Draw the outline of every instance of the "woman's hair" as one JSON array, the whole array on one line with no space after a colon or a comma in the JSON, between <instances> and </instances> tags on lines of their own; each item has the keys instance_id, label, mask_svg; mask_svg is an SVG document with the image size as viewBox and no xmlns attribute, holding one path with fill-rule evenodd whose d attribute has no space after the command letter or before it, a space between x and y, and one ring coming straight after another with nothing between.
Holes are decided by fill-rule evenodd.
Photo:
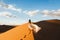
<instances>
[{"instance_id":1,"label":"woman's hair","mask_svg":"<svg viewBox=\"0 0 60 40\"><path fill-rule=\"evenodd\" d=\"M31 20L29 18L29 23L31 23Z\"/></svg>"}]
</instances>

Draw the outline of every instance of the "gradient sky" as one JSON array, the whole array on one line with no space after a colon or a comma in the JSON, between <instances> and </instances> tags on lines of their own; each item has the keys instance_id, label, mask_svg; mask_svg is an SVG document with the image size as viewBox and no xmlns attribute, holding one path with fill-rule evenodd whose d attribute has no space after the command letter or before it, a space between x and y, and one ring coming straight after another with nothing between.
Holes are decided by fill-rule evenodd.
<instances>
[{"instance_id":1,"label":"gradient sky","mask_svg":"<svg viewBox=\"0 0 60 40\"><path fill-rule=\"evenodd\" d=\"M9 10L7 7L6 10L4 6L0 7L0 14L2 14L2 16L0 16L0 22L3 24L21 24L27 22L28 22L29 18L30 19L34 22L42 20L55 19L60 19L60 4L60 0L1 0L0 1L2 1L2 3L4 3L6 5L13 5L11 6L13 7L9 6ZM11 17L4 17L7 15L3 13L5 12L6 14L6 12L11 16L13 16ZM54 11L53 16L50 11L52 11ZM44 11L49 11L48 13L49 13L51 13L47 15L47 13L47 12ZM58 9L59 11L59 13L58 14L57 13ZM15 15L17 17L13 17ZM58 15L57 16L55 16L56 14ZM10 12L11 14L12 15L9 14ZM48 16L43 16L46 15ZM14 8L15 8L15 9L14 10ZM18 9L20 10L17 10ZM45 13L42 13L43 12ZM32 14L29 14L30 13ZM50 16L50 14L51 14L51 15Z\"/></svg>"}]
</instances>

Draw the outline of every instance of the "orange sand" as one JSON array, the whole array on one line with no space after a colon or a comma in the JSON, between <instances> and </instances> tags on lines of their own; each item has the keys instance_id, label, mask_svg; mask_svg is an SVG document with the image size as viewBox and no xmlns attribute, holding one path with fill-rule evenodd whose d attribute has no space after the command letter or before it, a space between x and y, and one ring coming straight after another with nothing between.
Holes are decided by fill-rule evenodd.
<instances>
[{"instance_id":1,"label":"orange sand","mask_svg":"<svg viewBox=\"0 0 60 40\"><path fill-rule=\"evenodd\" d=\"M4 33L0 34L0 40L22 40L20 39L27 40L34 40L33 34L31 30L29 30L28 25L30 24L24 24L22 25L16 26L16 27Z\"/></svg>"}]
</instances>

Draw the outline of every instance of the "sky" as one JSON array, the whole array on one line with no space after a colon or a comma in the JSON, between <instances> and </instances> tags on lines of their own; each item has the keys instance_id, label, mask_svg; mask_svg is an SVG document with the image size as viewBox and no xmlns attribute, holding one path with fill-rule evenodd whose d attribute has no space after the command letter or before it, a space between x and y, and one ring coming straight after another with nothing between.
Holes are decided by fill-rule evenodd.
<instances>
[{"instance_id":1,"label":"sky","mask_svg":"<svg viewBox=\"0 0 60 40\"><path fill-rule=\"evenodd\" d=\"M54 19L59 19L60 21L60 0L0 0L0 24L14 25L18 25L28 22L29 19L33 20L31 21L34 22L45 20Z\"/></svg>"}]
</instances>

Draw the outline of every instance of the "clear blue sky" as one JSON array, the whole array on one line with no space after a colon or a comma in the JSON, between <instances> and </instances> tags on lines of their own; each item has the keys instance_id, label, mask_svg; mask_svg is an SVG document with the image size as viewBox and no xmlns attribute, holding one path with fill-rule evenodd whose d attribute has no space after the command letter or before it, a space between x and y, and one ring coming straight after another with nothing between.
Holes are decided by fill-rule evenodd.
<instances>
[{"instance_id":1,"label":"clear blue sky","mask_svg":"<svg viewBox=\"0 0 60 40\"><path fill-rule=\"evenodd\" d=\"M0 12L6 12L4 11L12 13L14 15L16 15L16 18L12 18L0 17L1 20L0 21L7 22L8 24L8 21L14 23L16 21L18 23L22 23L28 21L28 19L31 19L33 21L37 21L51 19L60 19L60 12L58 17L49 16L50 14L48 16L44 17L41 17L44 15L41 13L40 12L44 10L50 10L48 11L56 10L54 12L59 10L60 8L60 0L2 0L2 2L8 5L13 5L13 7L17 8L15 9L20 9L22 11L20 12L19 12L15 10L9 9L4 9L3 7L1 8L0 6ZM34 11L35 13L36 10L40 10L34 14L36 15L33 16L30 16L29 12L33 12ZM27 12L25 14L24 11L25 11L27 10ZM1 11L1 9L2 9L2 10ZM26 14L27 13L29 14ZM31 15L32 15L32 14L31 13Z\"/></svg>"}]
</instances>

